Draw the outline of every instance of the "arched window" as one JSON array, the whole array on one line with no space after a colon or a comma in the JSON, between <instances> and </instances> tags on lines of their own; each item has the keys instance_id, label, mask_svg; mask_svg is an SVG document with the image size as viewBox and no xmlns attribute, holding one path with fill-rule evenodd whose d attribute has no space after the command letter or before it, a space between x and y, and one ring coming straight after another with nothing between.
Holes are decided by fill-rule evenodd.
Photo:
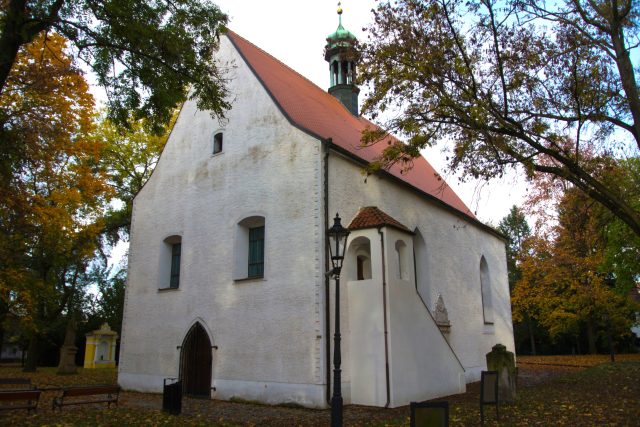
<instances>
[{"instance_id":1,"label":"arched window","mask_svg":"<svg viewBox=\"0 0 640 427\"><path fill-rule=\"evenodd\" d=\"M213 140L213 149L212 153L215 154L222 152L223 144L223 132L219 132L214 135Z\"/></svg>"},{"instance_id":2,"label":"arched window","mask_svg":"<svg viewBox=\"0 0 640 427\"><path fill-rule=\"evenodd\" d=\"M416 276L416 287L425 304L431 309L435 306L433 305L435 296L435 292L432 288L430 275L429 272L429 262L428 251L425 239L419 229L416 228L414 238L414 261Z\"/></svg>"},{"instance_id":3,"label":"arched window","mask_svg":"<svg viewBox=\"0 0 640 427\"><path fill-rule=\"evenodd\" d=\"M404 280L409 280L409 273L407 251L407 246L405 242L401 240L397 240L395 244L396 255L397 265L397 278Z\"/></svg>"},{"instance_id":4,"label":"arched window","mask_svg":"<svg viewBox=\"0 0 640 427\"><path fill-rule=\"evenodd\" d=\"M178 235L173 235L164 239L164 244L161 257L161 268L159 288L178 289L180 282L181 258L182 246L181 248L182 238Z\"/></svg>"},{"instance_id":5,"label":"arched window","mask_svg":"<svg viewBox=\"0 0 640 427\"><path fill-rule=\"evenodd\" d=\"M493 314L491 282L488 265L484 256L482 256L480 262L480 277L484 323L489 324L493 324L494 319Z\"/></svg>"},{"instance_id":6,"label":"arched window","mask_svg":"<svg viewBox=\"0 0 640 427\"><path fill-rule=\"evenodd\" d=\"M356 259L357 265L357 280L367 280L371 279L371 263L370 254L361 254L357 255Z\"/></svg>"},{"instance_id":7,"label":"arched window","mask_svg":"<svg viewBox=\"0 0 640 427\"><path fill-rule=\"evenodd\" d=\"M363 236L359 236L349 242L349 245L345 257L345 261L343 265L343 275L348 281L359 280L368 280L372 278L371 251L371 247L369 239Z\"/></svg>"},{"instance_id":8,"label":"arched window","mask_svg":"<svg viewBox=\"0 0 640 427\"><path fill-rule=\"evenodd\" d=\"M235 257L234 279L238 280L264 277L265 243L265 218L261 216L251 216L240 221L237 226L236 234Z\"/></svg>"}]
</instances>

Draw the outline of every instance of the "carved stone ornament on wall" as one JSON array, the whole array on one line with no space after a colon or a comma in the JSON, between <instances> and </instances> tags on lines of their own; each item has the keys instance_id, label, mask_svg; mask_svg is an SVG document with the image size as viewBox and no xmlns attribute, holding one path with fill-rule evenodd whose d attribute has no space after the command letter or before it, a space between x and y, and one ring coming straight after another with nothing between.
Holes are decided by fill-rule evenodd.
<instances>
[{"instance_id":1,"label":"carved stone ornament on wall","mask_svg":"<svg viewBox=\"0 0 640 427\"><path fill-rule=\"evenodd\" d=\"M448 317L448 313L442 296L443 295L439 294L434 310L436 323L442 333L447 334L450 332L451 324Z\"/></svg>"}]
</instances>

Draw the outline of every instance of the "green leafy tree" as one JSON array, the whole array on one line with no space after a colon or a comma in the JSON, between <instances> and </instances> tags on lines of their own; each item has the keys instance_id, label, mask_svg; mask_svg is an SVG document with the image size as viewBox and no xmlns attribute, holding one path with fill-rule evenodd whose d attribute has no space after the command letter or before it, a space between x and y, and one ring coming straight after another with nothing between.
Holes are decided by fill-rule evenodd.
<instances>
[{"instance_id":1,"label":"green leafy tree","mask_svg":"<svg viewBox=\"0 0 640 427\"><path fill-rule=\"evenodd\" d=\"M511 208L508 215L499 222L497 229L506 236L508 240L506 248L509 283L511 289L520 277L521 273L518 264L518 257L522 249L522 245L525 239L530 235L531 231L524 213L521 209L514 205Z\"/></svg>"},{"instance_id":2,"label":"green leafy tree","mask_svg":"<svg viewBox=\"0 0 640 427\"><path fill-rule=\"evenodd\" d=\"M600 206L594 207L599 215L603 217L603 227L606 243L604 265L604 270L610 272L616 289L621 293L628 293L640 280L640 236L634 233L619 219ZM606 168L606 179L619 187L619 191L626 193L633 208L640 211L640 158L631 158L620 162L619 166Z\"/></svg>"},{"instance_id":3,"label":"green leafy tree","mask_svg":"<svg viewBox=\"0 0 640 427\"><path fill-rule=\"evenodd\" d=\"M95 1L89 0L5 0L0 2L0 93L5 91L10 71L16 62L20 49L33 41L39 35L56 32L69 40L77 57L88 64L96 74L98 82L107 89L109 116L115 123L125 126L132 112L135 119L145 117L152 129L159 132L170 117L172 110L191 93L190 97L198 100L198 107L221 117L229 106L222 72L213 59L212 52L218 45L220 33L225 30L227 17L209 0L160 0L156 1L116 0Z\"/></svg>"},{"instance_id":4,"label":"green leafy tree","mask_svg":"<svg viewBox=\"0 0 640 427\"><path fill-rule=\"evenodd\" d=\"M114 197L118 202L110 205L105 216L105 230L106 244L115 245L119 239L128 237L129 228L133 203L133 199L142 188L150 177L154 169L177 117L177 111L174 110L172 118L169 123L162 128L162 132L156 135L147 131L146 121L130 118L126 128L122 128L107 118L101 121L96 128L95 137L101 141L103 149L101 153L100 160L106 171L109 183L114 190Z\"/></svg>"},{"instance_id":5,"label":"green leafy tree","mask_svg":"<svg viewBox=\"0 0 640 427\"><path fill-rule=\"evenodd\" d=\"M369 36L363 48L362 80L372 88L363 109L377 119L377 112L391 112L382 127L403 136L407 142L388 145L375 167L386 167L397 161L408 167L421 148L440 142L451 144L450 167L463 169L467 177L491 177L502 174L511 165L521 165L528 174L543 173L562 178L607 208L636 234L640 236L640 213L624 192L605 180L591 160L598 156L613 159L626 151L629 157L637 158L640 147L640 103L631 51L637 47L638 9L632 0L602 1L563 0L549 3L530 0L399 0L395 2L381 1L374 11L374 23L367 29ZM371 129L363 134L363 144L375 143L385 136L383 131Z\"/></svg>"},{"instance_id":6,"label":"green leafy tree","mask_svg":"<svg viewBox=\"0 0 640 427\"><path fill-rule=\"evenodd\" d=\"M89 332L99 328L102 323L108 323L112 330L121 333L124 304L126 277L126 264L109 265L109 259L106 257L97 257L88 270L84 279L87 283L95 286L97 293L85 307L84 313L86 322L83 327L86 332Z\"/></svg>"}]
</instances>

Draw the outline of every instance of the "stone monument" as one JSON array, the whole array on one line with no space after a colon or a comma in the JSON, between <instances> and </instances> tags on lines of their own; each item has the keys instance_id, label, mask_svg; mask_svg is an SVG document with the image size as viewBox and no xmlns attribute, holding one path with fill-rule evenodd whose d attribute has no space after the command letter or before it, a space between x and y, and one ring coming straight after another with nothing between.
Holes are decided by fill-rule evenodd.
<instances>
[{"instance_id":1,"label":"stone monument","mask_svg":"<svg viewBox=\"0 0 640 427\"><path fill-rule=\"evenodd\" d=\"M65 339L60 351L60 359L57 371L57 373L62 375L77 374L77 367L75 363L75 357L78 349L75 345L76 329L76 323L74 319L68 321L65 335Z\"/></svg>"},{"instance_id":2,"label":"stone monument","mask_svg":"<svg viewBox=\"0 0 640 427\"><path fill-rule=\"evenodd\" d=\"M507 351L505 346L501 344L497 344L492 347L492 351L486 354L487 367L489 371L498 371L498 390L500 402L514 402L516 397L516 377L517 373L515 363L514 353Z\"/></svg>"},{"instance_id":3,"label":"stone monument","mask_svg":"<svg viewBox=\"0 0 640 427\"><path fill-rule=\"evenodd\" d=\"M440 330L445 336L448 339L449 332L450 334L451 324L448 317L448 313L441 293L438 297L434 310L435 314L435 320L437 325Z\"/></svg>"}]
</instances>

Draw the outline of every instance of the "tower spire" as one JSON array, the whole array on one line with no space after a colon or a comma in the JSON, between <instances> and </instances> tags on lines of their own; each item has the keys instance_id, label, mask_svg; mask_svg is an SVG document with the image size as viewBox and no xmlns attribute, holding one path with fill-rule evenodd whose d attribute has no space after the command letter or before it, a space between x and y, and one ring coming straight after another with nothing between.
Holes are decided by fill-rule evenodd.
<instances>
[{"instance_id":1,"label":"tower spire","mask_svg":"<svg viewBox=\"0 0 640 427\"><path fill-rule=\"evenodd\" d=\"M342 22L342 16L343 10L340 2L338 2L337 15L338 13L339 23L336 31L329 35L326 40L327 44L325 47L325 60L329 62L330 78L330 86L328 92L339 100L354 115L358 116L358 99L359 89L355 84L356 70L356 66L359 56L356 46L358 41L355 36L343 27Z\"/></svg>"}]
</instances>

